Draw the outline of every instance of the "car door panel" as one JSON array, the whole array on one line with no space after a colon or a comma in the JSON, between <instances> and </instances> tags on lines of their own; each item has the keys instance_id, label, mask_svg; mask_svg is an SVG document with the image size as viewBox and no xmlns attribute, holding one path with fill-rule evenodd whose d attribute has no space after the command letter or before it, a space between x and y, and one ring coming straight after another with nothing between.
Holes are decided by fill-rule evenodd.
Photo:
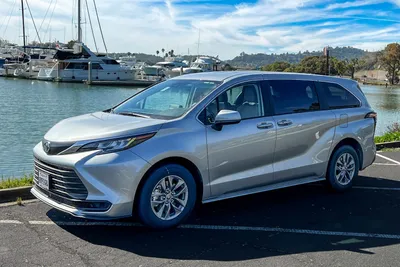
<instances>
[{"instance_id":1,"label":"car door panel","mask_svg":"<svg viewBox=\"0 0 400 267\"><path fill-rule=\"evenodd\" d=\"M262 94L263 88L260 83L244 83L239 85L235 86L220 94L216 102L220 108L226 108L227 106L241 113L242 121L237 124L223 126L221 131L217 131L210 126L206 127L208 153L209 175L212 195L216 197L220 195L261 186L273 182L273 159L276 137L276 124L272 116L268 116L270 109L264 106L268 103ZM212 113L216 112L216 106L211 103L207 109ZM259 113L256 118L252 117L257 109ZM257 98L253 92L255 87L257 92Z\"/></svg>"},{"instance_id":2,"label":"car door panel","mask_svg":"<svg viewBox=\"0 0 400 267\"><path fill-rule=\"evenodd\" d=\"M210 127L207 127L207 133L209 168L212 195L216 196L236 191L264 185L273 182L273 153L275 145L276 131L274 120L270 117L245 120L235 125L225 125L221 131L216 131ZM273 126L266 129L259 129L256 125L265 123Z\"/></svg>"},{"instance_id":3,"label":"car door panel","mask_svg":"<svg viewBox=\"0 0 400 267\"><path fill-rule=\"evenodd\" d=\"M324 175L326 169L333 137L334 137L336 120L333 112L328 110L324 111L317 111L306 113L274 116L275 121L285 120L289 120L293 123L288 126L277 126L277 137L274 161L274 171L275 169L274 181L279 182L291 179L315 176L320 177Z\"/></svg>"},{"instance_id":4,"label":"car door panel","mask_svg":"<svg viewBox=\"0 0 400 267\"><path fill-rule=\"evenodd\" d=\"M270 87L271 97L275 115L273 117L277 124L277 137L274 158L274 182L281 182L294 179L299 179L309 177L323 177L326 170L331 146L335 131L335 124L336 118L334 113L330 110L326 110L322 109L314 82L303 80L277 80L268 82Z\"/></svg>"}]
</instances>

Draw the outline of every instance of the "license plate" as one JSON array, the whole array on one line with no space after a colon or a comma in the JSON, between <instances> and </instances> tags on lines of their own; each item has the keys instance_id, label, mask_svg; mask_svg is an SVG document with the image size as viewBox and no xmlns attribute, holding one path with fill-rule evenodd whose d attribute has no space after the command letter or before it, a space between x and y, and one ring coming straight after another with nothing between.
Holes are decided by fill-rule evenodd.
<instances>
[{"instance_id":1,"label":"license plate","mask_svg":"<svg viewBox=\"0 0 400 267\"><path fill-rule=\"evenodd\" d=\"M49 174L45 173L46 172L39 171L38 182L39 187L40 187L46 190L49 190Z\"/></svg>"}]
</instances>

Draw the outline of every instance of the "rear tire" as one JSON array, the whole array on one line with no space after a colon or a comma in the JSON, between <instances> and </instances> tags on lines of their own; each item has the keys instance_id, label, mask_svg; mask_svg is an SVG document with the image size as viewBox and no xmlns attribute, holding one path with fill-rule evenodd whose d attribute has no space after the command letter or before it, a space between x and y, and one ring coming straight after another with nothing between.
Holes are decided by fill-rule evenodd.
<instances>
[{"instance_id":1,"label":"rear tire","mask_svg":"<svg viewBox=\"0 0 400 267\"><path fill-rule=\"evenodd\" d=\"M176 164L167 164L161 166L152 172L145 182L141 190L137 207L140 220L146 225L152 228L163 229L174 227L182 223L191 214L196 202L196 184L193 175L187 169L180 165Z\"/></svg>"},{"instance_id":2,"label":"rear tire","mask_svg":"<svg viewBox=\"0 0 400 267\"><path fill-rule=\"evenodd\" d=\"M358 175L360 163L359 158L354 148L348 145L344 145L336 150L331 157L328 165L327 176L326 178L329 186L331 189L337 192L342 192L348 190L352 187L353 181Z\"/></svg>"}]
</instances>

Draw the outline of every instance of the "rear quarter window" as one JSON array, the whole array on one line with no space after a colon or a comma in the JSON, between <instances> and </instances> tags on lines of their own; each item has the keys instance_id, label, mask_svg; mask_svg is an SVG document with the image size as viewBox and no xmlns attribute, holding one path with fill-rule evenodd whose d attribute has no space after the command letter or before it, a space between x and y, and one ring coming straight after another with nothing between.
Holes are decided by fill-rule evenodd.
<instances>
[{"instance_id":1,"label":"rear quarter window","mask_svg":"<svg viewBox=\"0 0 400 267\"><path fill-rule=\"evenodd\" d=\"M338 84L321 82L323 89L328 106L330 109L351 108L360 107L361 105L360 101L351 93L346 89Z\"/></svg>"}]
</instances>

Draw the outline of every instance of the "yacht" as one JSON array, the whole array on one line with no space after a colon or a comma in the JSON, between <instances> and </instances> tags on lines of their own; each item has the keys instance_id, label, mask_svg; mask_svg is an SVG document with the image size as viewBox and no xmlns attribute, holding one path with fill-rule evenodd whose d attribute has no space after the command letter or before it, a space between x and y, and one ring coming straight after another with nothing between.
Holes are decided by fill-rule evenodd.
<instances>
[{"instance_id":1,"label":"yacht","mask_svg":"<svg viewBox=\"0 0 400 267\"><path fill-rule=\"evenodd\" d=\"M41 68L49 68L55 65L55 60L54 58L55 54L55 49L41 48L37 48L27 47L31 49L31 50L28 56L29 61L24 63L17 64L15 65L13 74L17 77L28 78L37 78L37 77Z\"/></svg>"},{"instance_id":2,"label":"yacht","mask_svg":"<svg viewBox=\"0 0 400 267\"><path fill-rule=\"evenodd\" d=\"M133 80L135 77L136 70L127 66L123 66L114 59L110 58L103 54L94 54L87 46L82 43L75 43L73 52L70 51L58 50L55 55L55 65L51 68L41 68L36 79L43 80L51 80L73 82L81 82L89 79L89 63L91 63L91 79L94 80L104 81L127 80Z\"/></svg>"},{"instance_id":3,"label":"yacht","mask_svg":"<svg viewBox=\"0 0 400 267\"><path fill-rule=\"evenodd\" d=\"M206 56L199 56L189 67L184 68L186 67L180 68L182 67L174 68L173 67L172 72L177 73L187 74L192 73L202 72L217 71L221 70L221 62L218 58Z\"/></svg>"},{"instance_id":4,"label":"yacht","mask_svg":"<svg viewBox=\"0 0 400 267\"><path fill-rule=\"evenodd\" d=\"M135 68L137 63L137 60L135 56L123 56L125 57L120 57L119 60L116 60L123 66L127 66L133 68Z\"/></svg>"}]
</instances>

